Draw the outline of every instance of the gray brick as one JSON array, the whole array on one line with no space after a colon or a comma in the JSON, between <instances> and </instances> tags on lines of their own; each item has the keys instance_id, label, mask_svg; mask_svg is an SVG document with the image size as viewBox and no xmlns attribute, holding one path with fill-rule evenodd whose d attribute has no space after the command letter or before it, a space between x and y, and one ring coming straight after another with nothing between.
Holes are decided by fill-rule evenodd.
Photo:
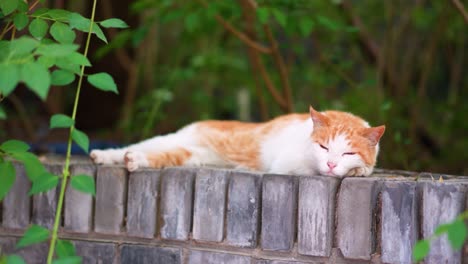
<instances>
[{"instance_id":1,"label":"gray brick","mask_svg":"<svg viewBox=\"0 0 468 264\"><path fill-rule=\"evenodd\" d=\"M336 215L337 224L336 233L337 244L345 258L354 259L370 260L375 247L375 224L373 214L375 207L379 184L377 184L378 179L374 178L345 178L342 182L339 194Z\"/></svg>"},{"instance_id":2,"label":"gray brick","mask_svg":"<svg viewBox=\"0 0 468 264\"><path fill-rule=\"evenodd\" d=\"M459 183L451 183L447 182L443 183L431 182L427 182L421 183L423 191L422 214L422 233L424 238L430 237L433 233L436 227L441 224L453 221L459 213L461 213L464 209L466 198L465 196L466 186ZM431 244L431 250L429 254L425 259L425 263L461 263L461 252L452 250L449 242L445 236L434 240Z\"/></svg>"},{"instance_id":3,"label":"gray brick","mask_svg":"<svg viewBox=\"0 0 468 264\"><path fill-rule=\"evenodd\" d=\"M382 231L381 235L382 261L386 263L412 263L412 248L417 239L418 232L417 215L417 191L415 182L386 182L382 192L382 215L381 219Z\"/></svg>"},{"instance_id":4,"label":"gray brick","mask_svg":"<svg viewBox=\"0 0 468 264\"><path fill-rule=\"evenodd\" d=\"M74 246L75 244L76 254L82 257L83 264L106 264L117 263L117 247L115 244L111 243L87 242L83 241L73 241Z\"/></svg>"},{"instance_id":5,"label":"gray brick","mask_svg":"<svg viewBox=\"0 0 468 264\"><path fill-rule=\"evenodd\" d=\"M30 210L31 200L28 194L27 194L30 189L31 185L29 180L26 175L24 168L24 166L18 163L13 163L16 171L16 179L12 187L6 196L4 197L2 205L3 206L2 215L3 219L2 226L6 228L25 228L29 225L30 221Z\"/></svg>"},{"instance_id":6,"label":"gray brick","mask_svg":"<svg viewBox=\"0 0 468 264\"><path fill-rule=\"evenodd\" d=\"M21 249L16 249L16 244L18 240L17 238L5 237L0 237L0 256L3 254L7 255L14 254L21 256L25 261L26 263L31 264L41 264L46 263L47 256L48 250L48 243L44 242L39 244L32 245Z\"/></svg>"},{"instance_id":7,"label":"gray brick","mask_svg":"<svg viewBox=\"0 0 468 264\"><path fill-rule=\"evenodd\" d=\"M127 210L127 233L132 236L150 238L154 237L156 230L157 218L156 220L157 212L158 186L159 186L160 172L159 170L142 170L131 173L129 176L129 184Z\"/></svg>"},{"instance_id":8,"label":"gray brick","mask_svg":"<svg viewBox=\"0 0 468 264\"><path fill-rule=\"evenodd\" d=\"M262 216L261 239L261 246L264 250L287 251L291 250L294 242L296 215L296 187L295 177L280 175L266 175L263 177L262 200Z\"/></svg>"},{"instance_id":9,"label":"gray brick","mask_svg":"<svg viewBox=\"0 0 468 264\"><path fill-rule=\"evenodd\" d=\"M190 231L192 210L193 192L193 185L196 169L186 168L179 168L178 167L163 169L161 181L161 220L161 228L160 232L162 238L174 240L187 240Z\"/></svg>"},{"instance_id":10,"label":"gray brick","mask_svg":"<svg viewBox=\"0 0 468 264\"><path fill-rule=\"evenodd\" d=\"M127 173L125 169L121 167L109 166L99 166L97 172L96 197L95 224L95 231L99 233L115 234L119 234L122 230L124 220L126 192L126 181Z\"/></svg>"},{"instance_id":11,"label":"gray brick","mask_svg":"<svg viewBox=\"0 0 468 264\"><path fill-rule=\"evenodd\" d=\"M85 233L91 231L93 226L93 196L76 190L69 186L65 195L64 224L64 228L69 231ZM91 164L75 164L70 167L70 175L88 175L94 178L96 173L96 169L95 165Z\"/></svg>"},{"instance_id":12,"label":"gray brick","mask_svg":"<svg viewBox=\"0 0 468 264\"><path fill-rule=\"evenodd\" d=\"M59 181L58 187L57 187L46 192L37 194L33 196L32 222L47 228L52 228L55 219L55 215L61 182ZM45 164L45 168L51 173L57 176L61 176L63 172L63 164Z\"/></svg>"},{"instance_id":13,"label":"gray brick","mask_svg":"<svg viewBox=\"0 0 468 264\"><path fill-rule=\"evenodd\" d=\"M299 182L299 196L298 219L298 251L300 254L314 256L323 256L330 257L333 239L335 202L336 189L340 179L332 177L326 177L318 176L316 177L300 177Z\"/></svg>"},{"instance_id":14,"label":"gray brick","mask_svg":"<svg viewBox=\"0 0 468 264\"><path fill-rule=\"evenodd\" d=\"M227 209L226 242L231 245L246 247L256 247L259 228L259 210L261 178L261 175L241 172L232 172L231 176L229 180Z\"/></svg>"},{"instance_id":15,"label":"gray brick","mask_svg":"<svg viewBox=\"0 0 468 264\"><path fill-rule=\"evenodd\" d=\"M225 210L226 191L228 171L224 170L204 169L200 169L197 173L195 184L195 189L193 229L193 238L201 241L220 242L223 238L223 233Z\"/></svg>"},{"instance_id":16,"label":"gray brick","mask_svg":"<svg viewBox=\"0 0 468 264\"><path fill-rule=\"evenodd\" d=\"M122 245L121 248L120 263L125 264L145 264L149 263L158 264L177 264L181 263L180 249L174 249L166 248L151 246L129 245Z\"/></svg>"},{"instance_id":17,"label":"gray brick","mask_svg":"<svg viewBox=\"0 0 468 264\"><path fill-rule=\"evenodd\" d=\"M188 264L221 264L219 263L226 264L250 264L252 261L250 257L225 253L216 253L207 251L203 251L191 250L188 257Z\"/></svg>"},{"instance_id":18,"label":"gray brick","mask_svg":"<svg viewBox=\"0 0 468 264\"><path fill-rule=\"evenodd\" d=\"M141 170L130 173L128 184L127 213L127 234L138 237L153 238L156 232L156 218L157 212L158 192L160 174L160 170Z\"/></svg>"},{"instance_id":19,"label":"gray brick","mask_svg":"<svg viewBox=\"0 0 468 264\"><path fill-rule=\"evenodd\" d=\"M273 260L268 260L260 259L255 261L255 264L301 264L312 263L310 262L305 262L295 261L291 261ZM322 263L320 262L311 262L314 263Z\"/></svg>"}]
</instances>

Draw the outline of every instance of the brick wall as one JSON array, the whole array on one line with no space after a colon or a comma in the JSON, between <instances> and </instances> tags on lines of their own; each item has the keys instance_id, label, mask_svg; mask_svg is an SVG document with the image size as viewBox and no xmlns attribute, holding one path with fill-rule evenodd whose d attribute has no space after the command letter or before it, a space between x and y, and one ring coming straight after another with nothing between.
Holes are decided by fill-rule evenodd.
<instances>
[{"instance_id":1,"label":"brick wall","mask_svg":"<svg viewBox=\"0 0 468 264\"><path fill-rule=\"evenodd\" d=\"M163 170L142 170L129 174L124 168L112 166L95 166L88 163L72 164L72 174L87 174L96 177L97 194L95 198L68 188L60 236L73 241L79 255L84 256L84 263L214 263L251 263L255 264L316 263L411 263L411 248L416 240L431 235L437 225L451 220L466 208L467 177L444 176L444 182L438 182L440 175L385 171L379 171L370 178L342 178L319 176L298 176L261 174L229 170L202 168L170 168ZM0 226L0 246L3 253L19 253L30 263L45 263L48 244L41 244L16 251L14 245L30 222L51 228L56 205L58 189L28 198L29 183L21 166L17 166L18 177L12 190L2 202ZM446 238L435 241L425 263L468 263L468 254L451 250ZM47 164L47 169L59 174L63 168L58 164Z\"/></svg>"}]
</instances>

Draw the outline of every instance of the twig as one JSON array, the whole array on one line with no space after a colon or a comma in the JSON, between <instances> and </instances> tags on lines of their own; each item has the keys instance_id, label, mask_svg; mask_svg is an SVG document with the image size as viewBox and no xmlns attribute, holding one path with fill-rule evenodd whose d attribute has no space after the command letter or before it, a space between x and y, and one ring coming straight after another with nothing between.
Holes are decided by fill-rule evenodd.
<instances>
[{"instance_id":1,"label":"twig","mask_svg":"<svg viewBox=\"0 0 468 264\"><path fill-rule=\"evenodd\" d=\"M290 86L288 72L285 66L285 63L278 48L278 44L272 33L271 29L268 25L264 25L264 29L269 40L271 46L272 52L273 57L280 74L280 79L282 84L283 90L283 94L285 98L286 105L288 112L293 112L292 93Z\"/></svg>"},{"instance_id":2,"label":"twig","mask_svg":"<svg viewBox=\"0 0 468 264\"><path fill-rule=\"evenodd\" d=\"M452 0L453 5L454 5L463 17L465 21L465 23L467 23L468 25L468 14L466 10L464 8L463 4L458 0Z\"/></svg>"},{"instance_id":3,"label":"twig","mask_svg":"<svg viewBox=\"0 0 468 264\"><path fill-rule=\"evenodd\" d=\"M218 14L215 14L215 18L226 30L230 32L243 42L249 46L255 49L260 52L268 54L272 52L270 48L264 46L251 39L245 34L242 32L238 30L230 23ZM203 6L208 7L208 5L205 1L201 0L198 0Z\"/></svg>"}]
</instances>

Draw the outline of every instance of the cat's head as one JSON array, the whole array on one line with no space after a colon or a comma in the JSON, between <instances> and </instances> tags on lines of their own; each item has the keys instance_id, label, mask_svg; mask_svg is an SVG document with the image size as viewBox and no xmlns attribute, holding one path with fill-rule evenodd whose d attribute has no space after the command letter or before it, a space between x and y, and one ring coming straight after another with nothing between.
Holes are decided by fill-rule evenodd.
<instances>
[{"instance_id":1,"label":"cat's head","mask_svg":"<svg viewBox=\"0 0 468 264\"><path fill-rule=\"evenodd\" d=\"M379 141L385 130L385 126L371 127L365 121L358 117L348 113L336 111L328 111L321 113L316 111L310 106L310 113L314 126L311 136L313 143L313 150L315 154L319 172L323 175L340 176L358 176L360 175L367 176L371 174L376 162L377 155L379 150Z\"/></svg>"}]
</instances>

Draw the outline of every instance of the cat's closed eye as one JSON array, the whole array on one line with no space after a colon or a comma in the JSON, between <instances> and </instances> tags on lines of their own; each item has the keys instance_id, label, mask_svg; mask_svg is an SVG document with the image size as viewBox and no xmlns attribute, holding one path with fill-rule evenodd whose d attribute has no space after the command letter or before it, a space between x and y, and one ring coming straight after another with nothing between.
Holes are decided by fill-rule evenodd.
<instances>
[{"instance_id":1,"label":"cat's closed eye","mask_svg":"<svg viewBox=\"0 0 468 264\"><path fill-rule=\"evenodd\" d=\"M346 152L342 154L344 155L342 156L347 155L354 155L357 153L353 152Z\"/></svg>"},{"instance_id":2,"label":"cat's closed eye","mask_svg":"<svg viewBox=\"0 0 468 264\"><path fill-rule=\"evenodd\" d=\"M321 144L319 144L321 148L327 151L328 151L328 148Z\"/></svg>"}]
</instances>

